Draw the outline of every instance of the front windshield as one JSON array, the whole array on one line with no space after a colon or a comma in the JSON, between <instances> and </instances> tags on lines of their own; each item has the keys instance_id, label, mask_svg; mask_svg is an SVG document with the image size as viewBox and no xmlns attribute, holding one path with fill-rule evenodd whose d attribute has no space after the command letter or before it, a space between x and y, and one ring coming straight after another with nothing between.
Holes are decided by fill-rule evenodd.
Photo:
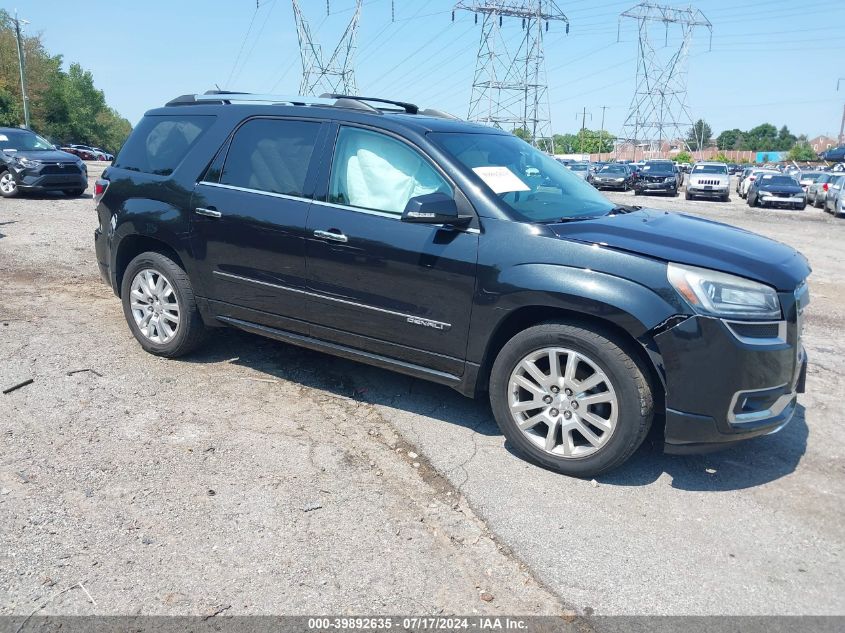
<instances>
[{"instance_id":1,"label":"front windshield","mask_svg":"<svg viewBox=\"0 0 845 633\"><path fill-rule=\"evenodd\" d=\"M771 175L762 175L761 185L790 186L798 186L797 181L791 177L787 176Z\"/></svg>"},{"instance_id":2,"label":"front windshield","mask_svg":"<svg viewBox=\"0 0 845 633\"><path fill-rule=\"evenodd\" d=\"M584 164L572 164L568 167L573 171L584 171L588 170L588 165Z\"/></svg>"},{"instance_id":3,"label":"front windshield","mask_svg":"<svg viewBox=\"0 0 845 633\"><path fill-rule=\"evenodd\" d=\"M22 151L37 151L52 150L53 146L48 141L37 135L27 130L8 130L0 133L0 150L4 150L8 149Z\"/></svg>"},{"instance_id":4,"label":"front windshield","mask_svg":"<svg viewBox=\"0 0 845 633\"><path fill-rule=\"evenodd\" d=\"M699 174L727 174L727 169L726 165L716 165L698 164L693 169L694 173Z\"/></svg>"},{"instance_id":5,"label":"front windshield","mask_svg":"<svg viewBox=\"0 0 845 633\"><path fill-rule=\"evenodd\" d=\"M625 167L618 165L610 165L603 167L600 171L600 173L619 174L623 174L627 173L627 169Z\"/></svg>"},{"instance_id":6,"label":"front windshield","mask_svg":"<svg viewBox=\"0 0 845 633\"><path fill-rule=\"evenodd\" d=\"M606 215L615 207L595 189L560 163L515 136L506 134L466 133L433 133L428 136L464 166L473 171L502 202L507 205L517 219L532 222L553 222L565 218L579 218Z\"/></svg>"},{"instance_id":7,"label":"front windshield","mask_svg":"<svg viewBox=\"0 0 845 633\"><path fill-rule=\"evenodd\" d=\"M643 171L649 173L670 174L674 174L674 167L672 163L648 163L643 166Z\"/></svg>"}]
</instances>

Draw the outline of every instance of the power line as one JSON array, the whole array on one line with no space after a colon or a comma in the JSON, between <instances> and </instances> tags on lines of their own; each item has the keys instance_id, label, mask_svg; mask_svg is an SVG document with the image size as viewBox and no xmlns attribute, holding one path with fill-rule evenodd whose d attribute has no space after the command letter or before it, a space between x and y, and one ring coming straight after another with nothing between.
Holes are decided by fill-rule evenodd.
<instances>
[{"instance_id":1,"label":"power line","mask_svg":"<svg viewBox=\"0 0 845 633\"><path fill-rule=\"evenodd\" d=\"M253 13L246 33L242 41L236 57L226 81L224 84L224 88L229 88L231 84L230 83L236 67L239 61L248 38L252 30L253 25L259 9L259 3L257 0L255 9Z\"/></svg>"}]
</instances>

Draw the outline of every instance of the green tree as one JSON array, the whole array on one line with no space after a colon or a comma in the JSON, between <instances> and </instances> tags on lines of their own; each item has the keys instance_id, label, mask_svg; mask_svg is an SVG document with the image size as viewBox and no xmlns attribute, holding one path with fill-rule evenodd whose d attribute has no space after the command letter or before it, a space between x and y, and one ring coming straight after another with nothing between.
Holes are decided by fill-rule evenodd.
<instances>
[{"instance_id":1,"label":"green tree","mask_svg":"<svg viewBox=\"0 0 845 633\"><path fill-rule=\"evenodd\" d=\"M816 153L807 141L798 141L789 151L788 157L790 161L800 162L804 162L817 160L817 155Z\"/></svg>"},{"instance_id":2,"label":"green tree","mask_svg":"<svg viewBox=\"0 0 845 633\"><path fill-rule=\"evenodd\" d=\"M692 163L693 159L692 155L686 151L681 151L674 158L675 162L682 163Z\"/></svg>"},{"instance_id":3,"label":"green tree","mask_svg":"<svg viewBox=\"0 0 845 633\"><path fill-rule=\"evenodd\" d=\"M527 129L523 127L519 128L515 128L512 130L512 134L525 141L530 143L532 139L531 135Z\"/></svg>"},{"instance_id":4,"label":"green tree","mask_svg":"<svg viewBox=\"0 0 845 633\"><path fill-rule=\"evenodd\" d=\"M776 149L780 151L788 151L796 142L797 138L789 130L785 125L779 130L776 142Z\"/></svg>"},{"instance_id":5,"label":"green tree","mask_svg":"<svg viewBox=\"0 0 845 633\"><path fill-rule=\"evenodd\" d=\"M736 129L726 130L719 134L716 140L716 143L719 150L735 150L740 149L745 134L740 130L735 128Z\"/></svg>"},{"instance_id":6,"label":"green tree","mask_svg":"<svg viewBox=\"0 0 845 633\"><path fill-rule=\"evenodd\" d=\"M728 163L732 162L730 158L722 152L720 152L714 156L711 160L718 162Z\"/></svg>"},{"instance_id":7,"label":"green tree","mask_svg":"<svg viewBox=\"0 0 845 633\"><path fill-rule=\"evenodd\" d=\"M74 142L100 146L115 154L131 131L131 125L107 105L102 91L96 88L92 74L77 64L71 64L66 72L62 69L63 65L62 55L50 55L44 47L40 36L23 36L22 41L27 69L27 90L30 106L32 128L57 143ZM8 13L0 8L0 125L23 125L16 39L12 22Z\"/></svg>"},{"instance_id":8,"label":"green tree","mask_svg":"<svg viewBox=\"0 0 845 633\"><path fill-rule=\"evenodd\" d=\"M778 132L774 125L768 123L764 123L746 132L744 136L744 141L742 149L754 151L768 151L777 149Z\"/></svg>"},{"instance_id":9,"label":"green tree","mask_svg":"<svg viewBox=\"0 0 845 633\"><path fill-rule=\"evenodd\" d=\"M712 138L712 128L703 119L699 119L689 131L686 140L687 145L694 151L705 148L709 145Z\"/></svg>"}]
</instances>

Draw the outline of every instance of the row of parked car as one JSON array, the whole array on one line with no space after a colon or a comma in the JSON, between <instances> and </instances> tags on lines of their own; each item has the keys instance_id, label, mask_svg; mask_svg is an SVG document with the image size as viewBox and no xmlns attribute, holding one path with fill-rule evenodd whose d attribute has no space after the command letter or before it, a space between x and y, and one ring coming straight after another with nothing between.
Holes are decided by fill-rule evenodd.
<instances>
[{"instance_id":1,"label":"row of parked car","mask_svg":"<svg viewBox=\"0 0 845 633\"><path fill-rule=\"evenodd\" d=\"M651 160L640 163L609 163L600 165L584 162L570 162L565 165L574 173L599 189L612 189L626 191L633 189L635 195L650 193L660 193L676 196L683 185L687 201L696 198L715 198L728 202L730 198L730 176L727 164L715 162L699 162L686 168L670 160Z\"/></svg>"},{"instance_id":2,"label":"row of parked car","mask_svg":"<svg viewBox=\"0 0 845 633\"><path fill-rule=\"evenodd\" d=\"M68 144L60 147L60 150L77 156L83 160L98 161L105 161L110 162L114 160L114 156L106 151L100 148L77 144Z\"/></svg>"},{"instance_id":3,"label":"row of parked car","mask_svg":"<svg viewBox=\"0 0 845 633\"><path fill-rule=\"evenodd\" d=\"M748 201L749 206L769 206L802 209L809 204L838 216L845 211L842 206L845 201L840 194L845 180L845 172L807 171L793 171L786 173L774 168L747 168L737 177L736 192Z\"/></svg>"}]
</instances>

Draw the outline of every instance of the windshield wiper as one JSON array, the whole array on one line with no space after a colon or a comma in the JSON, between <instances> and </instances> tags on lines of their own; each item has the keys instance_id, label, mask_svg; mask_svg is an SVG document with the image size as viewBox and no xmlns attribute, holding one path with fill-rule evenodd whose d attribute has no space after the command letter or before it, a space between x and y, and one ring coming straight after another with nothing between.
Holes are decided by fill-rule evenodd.
<instances>
[{"instance_id":1,"label":"windshield wiper","mask_svg":"<svg viewBox=\"0 0 845 633\"><path fill-rule=\"evenodd\" d=\"M631 213L642 209L642 206L632 205L619 205L610 210L610 214L614 214L621 213L619 214L627 213Z\"/></svg>"},{"instance_id":2,"label":"windshield wiper","mask_svg":"<svg viewBox=\"0 0 845 633\"><path fill-rule=\"evenodd\" d=\"M558 223L562 223L578 221L592 220L601 218L607 216L604 214L600 215L571 216L549 219L551 220L542 221L539 223L545 224Z\"/></svg>"}]
</instances>

